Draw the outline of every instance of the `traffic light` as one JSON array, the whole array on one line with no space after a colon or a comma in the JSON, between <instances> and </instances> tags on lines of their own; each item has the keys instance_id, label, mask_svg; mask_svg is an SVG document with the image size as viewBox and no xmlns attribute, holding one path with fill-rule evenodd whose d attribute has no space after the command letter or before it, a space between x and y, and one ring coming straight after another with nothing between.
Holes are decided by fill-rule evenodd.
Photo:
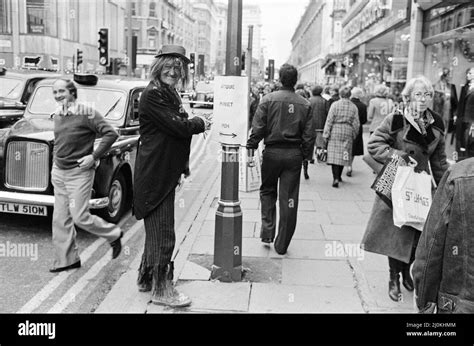
<instances>
[{"instance_id":1,"label":"traffic light","mask_svg":"<svg viewBox=\"0 0 474 346\"><path fill-rule=\"evenodd\" d=\"M265 72L265 80L268 80L269 78L269 67L266 67Z\"/></svg>"},{"instance_id":2,"label":"traffic light","mask_svg":"<svg viewBox=\"0 0 474 346\"><path fill-rule=\"evenodd\" d=\"M246 53L244 52L242 53L241 64L241 69L244 70L245 70L245 61Z\"/></svg>"},{"instance_id":3,"label":"traffic light","mask_svg":"<svg viewBox=\"0 0 474 346\"><path fill-rule=\"evenodd\" d=\"M83 63L83 51L79 49L77 49L77 58L76 62L77 60L76 67L78 67Z\"/></svg>"},{"instance_id":4,"label":"traffic light","mask_svg":"<svg viewBox=\"0 0 474 346\"><path fill-rule=\"evenodd\" d=\"M190 53L190 59L189 68L189 72L192 74L194 74L195 70L194 71L195 67L195 55L194 53Z\"/></svg>"},{"instance_id":5,"label":"traffic light","mask_svg":"<svg viewBox=\"0 0 474 346\"><path fill-rule=\"evenodd\" d=\"M101 28L98 33L99 33L99 62L100 65L105 66L108 64L108 29L106 28Z\"/></svg>"},{"instance_id":6,"label":"traffic light","mask_svg":"<svg viewBox=\"0 0 474 346\"><path fill-rule=\"evenodd\" d=\"M274 61L273 59L269 59L269 70L268 79L271 81L275 80L274 79Z\"/></svg>"}]
</instances>

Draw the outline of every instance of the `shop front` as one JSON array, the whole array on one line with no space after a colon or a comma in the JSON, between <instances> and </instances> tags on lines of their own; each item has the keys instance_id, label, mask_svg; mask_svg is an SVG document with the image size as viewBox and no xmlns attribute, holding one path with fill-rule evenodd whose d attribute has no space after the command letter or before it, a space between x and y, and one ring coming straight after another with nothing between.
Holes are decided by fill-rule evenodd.
<instances>
[{"instance_id":1,"label":"shop front","mask_svg":"<svg viewBox=\"0 0 474 346\"><path fill-rule=\"evenodd\" d=\"M369 97L373 94L376 85L383 84L389 86L394 94L401 91L407 79L408 53L410 34L410 11L411 1L407 0L398 1L380 0L378 1L369 1L357 2L349 11L343 22L343 61L346 67L346 76L351 85L357 85L363 88Z\"/></svg>"},{"instance_id":2,"label":"shop front","mask_svg":"<svg viewBox=\"0 0 474 346\"><path fill-rule=\"evenodd\" d=\"M424 75L429 77L435 85L440 81L440 78L447 75L449 82L455 85L459 96L461 85L466 82L466 70L474 66L474 4L471 2L439 7L428 10L424 13L423 33L423 37L422 41L425 46L425 56Z\"/></svg>"}]
</instances>

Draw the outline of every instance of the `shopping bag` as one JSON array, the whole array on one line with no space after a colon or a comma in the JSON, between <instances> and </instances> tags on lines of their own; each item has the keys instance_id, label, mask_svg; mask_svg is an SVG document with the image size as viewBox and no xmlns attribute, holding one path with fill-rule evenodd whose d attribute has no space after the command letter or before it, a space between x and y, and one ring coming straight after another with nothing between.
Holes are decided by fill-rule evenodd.
<instances>
[{"instance_id":1,"label":"shopping bag","mask_svg":"<svg viewBox=\"0 0 474 346\"><path fill-rule=\"evenodd\" d=\"M318 148L317 147L316 152L317 161L321 163L327 161L327 149L322 148Z\"/></svg>"},{"instance_id":2,"label":"shopping bag","mask_svg":"<svg viewBox=\"0 0 474 346\"><path fill-rule=\"evenodd\" d=\"M407 166L407 161L401 156L394 153L385 163L381 170L378 173L371 187L384 202L390 207L392 207L392 202L391 191L397 170L398 166Z\"/></svg>"},{"instance_id":3,"label":"shopping bag","mask_svg":"<svg viewBox=\"0 0 474 346\"><path fill-rule=\"evenodd\" d=\"M430 209L432 201L431 178L426 172L416 173L412 167L406 166L399 166L392 187L391 191L393 207L393 221L395 226L399 227L406 226L410 226L420 231L422 231Z\"/></svg>"}]
</instances>

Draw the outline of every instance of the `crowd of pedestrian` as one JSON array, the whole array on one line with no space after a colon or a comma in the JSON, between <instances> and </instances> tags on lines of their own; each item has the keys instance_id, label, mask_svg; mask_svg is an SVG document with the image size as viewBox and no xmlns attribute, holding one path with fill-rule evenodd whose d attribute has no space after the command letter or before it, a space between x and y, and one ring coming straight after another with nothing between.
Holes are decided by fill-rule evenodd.
<instances>
[{"instance_id":1,"label":"crowd of pedestrian","mask_svg":"<svg viewBox=\"0 0 474 346\"><path fill-rule=\"evenodd\" d=\"M315 151L327 150L326 163L332 167L333 187L337 188L342 181L342 170L347 166L347 176L351 178L353 157L364 155L363 125L368 122L370 136L367 145L368 155L382 166L395 154L414 164L414 172L424 172L432 176L433 192L439 184L423 233L410 225L394 226L392 207L376 194L369 220L361 243L364 250L387 256L389 271L388 296L395 301L401 301L400 275L405 289L414 292L419 312L474 312L474 280L472 275L474 256L468 249L474 246L471 217L473 213L472 188L474 184L474 158L466 160L450 168L447 161L445 141L447 134L456 131L457 150L474 157L474 68L466 70L466 84L462 87L459 102L445 70L437 84L422 76L410 79L400 93L398 86L392 89L383 84L375 85L373 95L367 95L362 88L332 85L314 85L296 84L296 69L290 65L283 65L279 77L286 82L278 91L254 99L255 112L247 145L250 157L263 138L265 146L262 165L262 184L260 190L262 221L261 237L263 243L270 244L276 236L275 250L280 254L285 254L295 230L301 169L302 164L305 179L309 179L308 162L313 164ZM462 243L469 246L454 259L448 253L455 248L457 256ZM276 235L276 203L278 197L281 214ZM291 84L286 74L291 70ZM433 102L436 93L441 93ZM462 263L471 263L466 268ZM411 270L414 262L413 277Z\"/></svg>"}]
</instances>

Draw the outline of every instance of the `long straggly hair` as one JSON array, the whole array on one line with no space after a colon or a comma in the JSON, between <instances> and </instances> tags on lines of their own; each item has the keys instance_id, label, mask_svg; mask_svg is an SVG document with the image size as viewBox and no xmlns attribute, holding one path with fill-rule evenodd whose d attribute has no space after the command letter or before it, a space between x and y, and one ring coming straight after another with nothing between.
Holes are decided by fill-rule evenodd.
<instances>
[{"instance_id":1,"label":"long straggly hair","mask_svg":"<svg viewBox=\"0 0 474 346\"><path fill-rule=\"evenodd\" d=\"M150 75L151 79L161 85L160 77L163 69L166 63L174 64L177 59L180 63L181 67L180 75L181 73L180 80L183 88L185 87L188 81L188 65L182 58L170 55L166 55L158 57L154 60L150 68Z\"/></svg>"}]
</instances>

